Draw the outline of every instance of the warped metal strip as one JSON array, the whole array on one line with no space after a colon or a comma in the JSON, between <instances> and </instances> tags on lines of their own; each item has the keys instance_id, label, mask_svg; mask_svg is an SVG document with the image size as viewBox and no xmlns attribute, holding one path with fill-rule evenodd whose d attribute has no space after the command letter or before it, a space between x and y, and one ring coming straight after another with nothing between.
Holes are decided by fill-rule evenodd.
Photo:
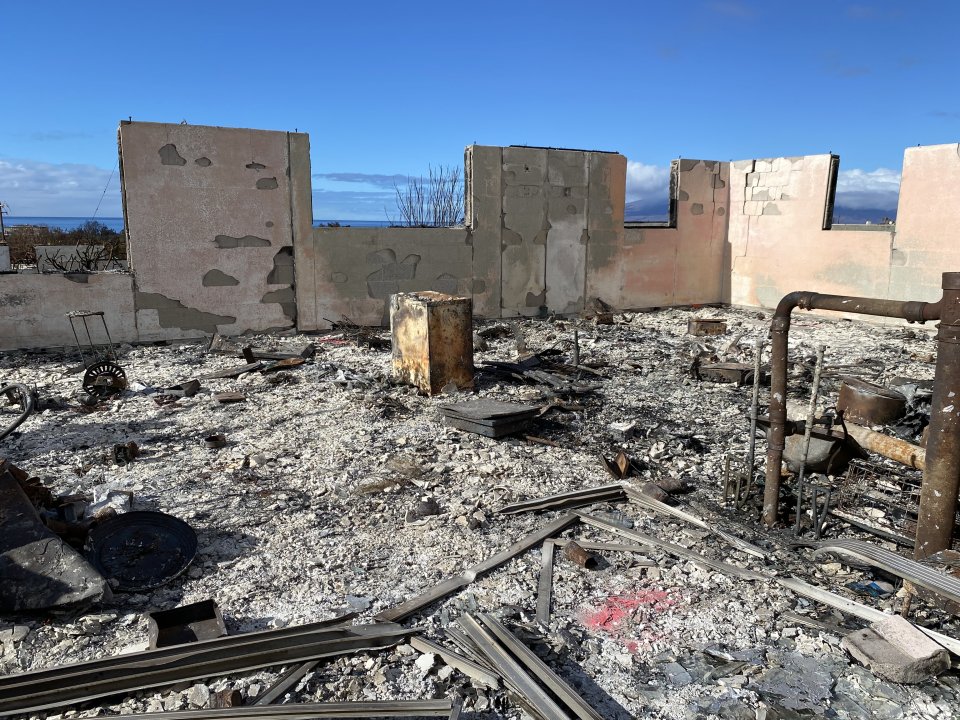
<instances>
[{"instance_id":1,"label":"warped metal strip","mask_svg":"<svg viewBox=\"0 0 960 720\"><path fill-rule=\"evenodd\" d=\"M703 555L666 541L631 530L579 511L574 511L584 523L602 529L619 536L650 546L657 547L676 557L688 559L729 575L747 580L758 580L765 581L770 579L772 575L740 567L724 562L711 559Z\"/></svg>"},{"instance_id":2,"label":"warped metal strip","mask_svg":"<svg viewBox=\"0 0 960 720\"><path fill-rule=\"evenodd\" d=\"M137 690L168 685L183 681L257 669L263 667L338 655L354 651L389 647L414 631L394 624L355 626L344 638L344 631L338 629L291 637L265 637L255 645L215 647L217 640L197 644L203 646L199 651L180 655L151 665L135 661L125 668L121 665L101 669L85 670L85 662L44 671L23 673L0 678L0 714L40 710Z\"/></svg>"},{"instance_id":3,"label":"warped metal strip","mask_svg":"<svg viewBox=\"0 0 960 720\"><path fill-rule=\"evenodd\" d=\"M505 506L498 511L501 514L513 514L531 511L553 509L564 509L584 506L607 500L624 500L624 489L618 482L593 488L568 492L524 501Z\"/></svg>"},{"instance_id":4,"label":"warped metal strip","mask_svg":"<svg viewBox=\"0 0 960 720\"><path fill-rule=\"evenodd\" d=\"M453 705L449 699L434 700L349 702L314 703L256 706L132 714L121 717L134 717L140 720L310 720L314 718L370 718L393 717L446 717L451 713Z\"/></svg>"},{"instance_id":5,"label":"warped metal strip","mask_svg":"<svg viewBox=\"0 0 960 720\"><path fill-rule=\"evenodd\" d=\"M716 535L732 546L742 551L760 558L767 558L769 553L763 549L710 524L698 517L643 494L631 486L624 484L623 488L630 501L655 511L672 516Z\"/></svg>"},{"instance_id":6,"label":"warped metal strip","mask_svg":"<svg viewBox=\"0 0 960 720\"><path fill-rule=\"evenodd\" d=\"M935 570L913 560L869 542L850 539L834 539L817 543L815 555L829 552L845 554L891 573L949 599L960 604L960 581L944 573Z\"/></svg>"}]
</instances>

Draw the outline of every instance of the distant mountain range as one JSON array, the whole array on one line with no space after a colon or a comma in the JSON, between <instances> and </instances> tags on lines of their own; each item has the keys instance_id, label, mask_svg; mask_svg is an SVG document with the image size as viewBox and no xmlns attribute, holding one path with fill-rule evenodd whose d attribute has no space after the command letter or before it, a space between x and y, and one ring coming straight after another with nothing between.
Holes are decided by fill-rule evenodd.
<instances>
[{"instance_id":1,"label":"distant mountain range","mask_svg":"<svg viewBox=\"0 0 960 720\"><path fill-rule=\"evenodd\" d=\"M665 199L651 200L642 200L625 203L625 222L666 222L668 218L669 205Z\"/></svg>"},{"instance_id":2,"label":"distant mountain range","mask_svg":"<svg viewBox=\"0 0 960 720\"><path fill-rule=\"evenodd\" d=\"M854 208L836 204L834 208L833 224L882 224L886 219L896 219L896 208ZM668 218L668 210L666 201L660 200L653 201L647 200L628 202L625 207L625 222L666 222Z\"/></svg>"},{"instance_id":3,"label":"distant mountain range","mask_svg":"<svg viewBox=\"0 0 960 720\"><path fill-rule=\"evenodd\" d=\"M897 208L851 208L838 205L834 207L833 220L833 224L863 224L867 223L876 224L883 224L887 221L896 219Z\"/></svg>"}]
</instances>

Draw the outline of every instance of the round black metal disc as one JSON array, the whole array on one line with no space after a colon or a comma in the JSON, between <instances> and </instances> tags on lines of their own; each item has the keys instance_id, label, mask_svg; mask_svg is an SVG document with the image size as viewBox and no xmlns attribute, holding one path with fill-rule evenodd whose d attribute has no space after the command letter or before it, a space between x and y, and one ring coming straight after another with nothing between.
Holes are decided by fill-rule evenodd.
<instances>
[{"instance_id":1,"label":"round black metal disc","mask_svg":"<svg viewBox=\"0 0 960 720\"><path fill-rule=\"evenodd\" d=\"M108 520L91 530L88 541L88 556L91 562L108 580L114 589L122 591L141 591L156 588L177 577L186 570L196 555L198 543L195 531L184 521L161 512L135 511L122 514Z\"/></svg>"},{"instance_id":2,"label":"round black metal disc","mask_svg":"<svg viewBox=\"0 0 960 720\"><path fill-rule=\"evenodd\" d=\"M127 387L127 379L124 371L118 364L108 361L100 361L88 367L84 375L82 385L84 390L91 395L101 397L119 393Z\"/></svg>"}]
</instances>

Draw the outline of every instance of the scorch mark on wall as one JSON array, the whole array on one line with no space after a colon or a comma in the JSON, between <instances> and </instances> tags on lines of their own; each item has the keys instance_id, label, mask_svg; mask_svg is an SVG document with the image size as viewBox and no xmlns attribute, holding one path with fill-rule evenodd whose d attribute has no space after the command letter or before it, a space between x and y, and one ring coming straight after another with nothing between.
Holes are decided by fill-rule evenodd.
<instances>
[{"instance_id":1,"label":"scorch mark on wall","mask_svg":"<svg viewBox=\"0 0 960 720\"><path fill-rule=\"evenodd\" d=\"M256 236L248 235L241 237L236 237L225 235L217 235L214 240L216 247L222 249L242 248L251 247L267 247L272 245L270 240Z\"/></svg>"},{"instance_id":2,"label":"scorch mark on wall","mask_svg":"<svg viewBox=\"0 0 960 720\"><path fill-rule=\"evenodd\" d=\"M179 301L165 296L159 293L151 293L137 292L135 296L135 304L137 311L153 309L157 311L159 325L164 328L178 328L184 330L197 330L209 333L216 333L219 325L232 324L236 322L236 317L230 316L222 316L188 307Z\"/></svg>"},{"instance_id":3,"label":"scorch mark on wall","mask_svg":"<svg viewBox=\"0 0 960 720\"><path fill-rule=\"evenodd\" d=\"M171 143L168 143L160 148L158 151L162 165L182 166L188 161L179 154L175 145Z\"/></svg>"}]
</instances>

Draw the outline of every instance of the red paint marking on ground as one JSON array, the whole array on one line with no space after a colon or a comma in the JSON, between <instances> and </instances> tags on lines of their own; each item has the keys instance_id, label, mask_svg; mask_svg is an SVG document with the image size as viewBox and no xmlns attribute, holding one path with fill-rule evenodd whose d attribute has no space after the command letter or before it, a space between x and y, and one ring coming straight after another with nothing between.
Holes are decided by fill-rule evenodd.
<instances>
[{"instance_id":1,"label":"red paint marking on ground","mask_svg":"<svg viewBox=\"0 0 960 720\"><path fill-rule=\"evenodd\" d=\"M584 610L581 614L581 620L585 626L591 629L615 634L625 624L632 620L637 611L643 609L653 612L661 612L676 604L676 600L670 597L666 591L658 590L641 590L636 593L610 596L606 599L601 607L589 610Z\"/></svg>"}]
</instances>

